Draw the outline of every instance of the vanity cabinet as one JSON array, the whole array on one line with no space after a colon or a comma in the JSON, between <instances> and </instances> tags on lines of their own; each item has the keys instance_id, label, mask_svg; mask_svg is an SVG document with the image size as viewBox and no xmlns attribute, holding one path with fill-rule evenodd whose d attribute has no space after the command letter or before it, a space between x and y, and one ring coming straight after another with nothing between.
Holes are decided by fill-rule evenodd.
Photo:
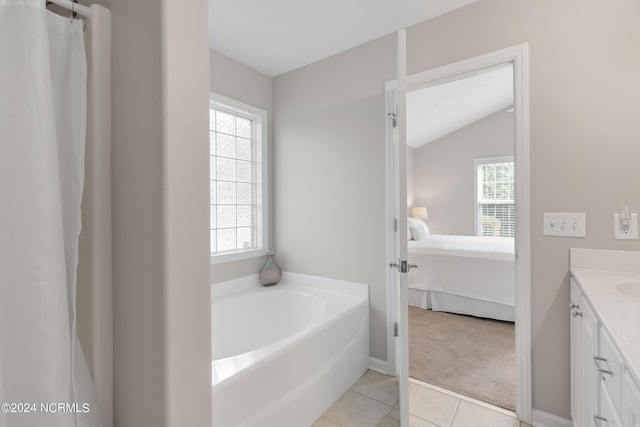
<instances>
[{"instance_id":1,"label":"vanity cabinet","mask_svg":"<svg viewBox=\"0 0 640 427\"><path fill-rule=\"evenodd\" d=\"M634 382L629 372L625 369L622 378L622 389L621 408L622 422L624 427L640 427L640 390Z\"/></svg>"},{"instance_id":2,"label":"vanity cabinet","mask_svg":"<svg viewBox=\"0 0 640 427\"><path fill-rule=\"evenodd\" d=\"M574 426L593 426L593 418L597 413L597 400L598 392L597 388L598 378L597 372L594 368L594 358L597 354L598 334L598 323L593 310L575 281L571 279L570 317L571 327L571 409Z\"/></svg>"},{"instance_id":3,"label":"vanity cabinet","mask_svg":"<svg viewBox=\"0 0 640 427\"><path fill-rule=\"evenodd\" d=\"M601 383L600 392L600 397L606 397L610 400L615 413L620 413L621 407L621 392L623 363L622 358L615 346L612 339L606 329L600 326L599 341L599 350L598 355L594 358L596 370L599 372L600 382Z\"/></svg>"},{"instance_id":4,"label":"vanity cabinet","mask_svg":"<svg viewBox=\"0 0 640 427\"><path fill-rule=\"evenodd\" d=\"M640 388L634 378L636 378L627 366L611 335L600 320L600 315L589 302L578 282L572 276L570 284L571 372L571 413L574 427L640 427Z\"/></svg>"},{"instance_id":5,"label":"vanity cabinet","mask_svg":"<svg viewBox=\"0 0 640 427\"><path fill-rule=\"evenodd\" d=\"M570 252L571 283L570 288L571 362L571 414L574 427L640 427L640 251L613 251L573 248Z\"/></svg>"}]
</instances>

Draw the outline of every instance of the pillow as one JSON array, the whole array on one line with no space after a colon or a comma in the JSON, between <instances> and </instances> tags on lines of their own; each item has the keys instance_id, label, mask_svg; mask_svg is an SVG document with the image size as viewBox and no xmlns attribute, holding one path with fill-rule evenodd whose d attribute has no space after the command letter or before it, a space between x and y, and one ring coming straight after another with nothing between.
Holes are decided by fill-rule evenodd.
<instances>
[{"instance_id":1,"label":"pillow","mask_svg":"<svg viewBox=\"0 0 640 427\"><path fill-rule=\"evenodd\" d=\"M407 224L407 241L413 240L413 239L410 226L408 222Z\"/></svg>"},{"instance_id":2,"label":"pillow","mask_svg":"<svg viewBox=\"0 0 640 427\"><path fill-rule=\"evenodd\" d=\"M407 220L410 227L412 236L414 240L422 240L426 239L430 232L427 225L421 219L417 218L408 218Z\"/></svg>"}]
</instances>

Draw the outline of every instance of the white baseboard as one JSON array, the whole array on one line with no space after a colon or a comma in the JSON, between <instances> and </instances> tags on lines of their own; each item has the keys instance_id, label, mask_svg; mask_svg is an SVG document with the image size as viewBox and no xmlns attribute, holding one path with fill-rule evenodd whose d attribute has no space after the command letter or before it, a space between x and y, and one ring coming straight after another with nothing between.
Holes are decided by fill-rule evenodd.
<instances>
[{"instance_id":1,"label":"white baseboard","mask_svg":"<svg viewBox=\"0 0 640 427\"><path fill-rule=\"evenodd\" d=\"M532 413L533 427L573 427L571 420L566 419L544 412L539 410L533 409Z\"/></svg>"},{"instance_id":2,"label":"white baseboard","mask_svg":"<svg viewBox=\"0 0 640 427\"><path fill-rule=\"evenodd\" d=\"M369 361L369 369L376 372L386 375L388 375L388 366L387 361L384 361L370 356Z\"/></svg>"}]
</instances>

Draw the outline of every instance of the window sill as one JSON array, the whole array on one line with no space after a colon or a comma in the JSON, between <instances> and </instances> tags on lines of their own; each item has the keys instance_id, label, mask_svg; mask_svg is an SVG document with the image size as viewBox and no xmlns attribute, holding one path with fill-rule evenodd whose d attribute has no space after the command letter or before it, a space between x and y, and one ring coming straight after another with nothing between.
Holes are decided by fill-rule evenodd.
<instances>
[{"instance_id":1,"label":"window sill","mask_svg":"<svg viewBox=\"0 0 640 427\"><path fill-rule=\"evenodd\" d=\"M253 250L241 251L224 254L214 255L210 256L210 264L213 265L243 260L254 258L262 257L266 256L266 249L251 249Z\"/></svg>"}]
</instances>

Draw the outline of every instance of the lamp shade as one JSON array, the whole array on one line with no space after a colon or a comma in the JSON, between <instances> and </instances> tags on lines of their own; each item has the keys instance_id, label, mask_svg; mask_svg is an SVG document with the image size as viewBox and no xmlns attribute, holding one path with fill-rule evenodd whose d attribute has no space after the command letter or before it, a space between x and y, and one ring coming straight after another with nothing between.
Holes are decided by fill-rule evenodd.
<instances>
[{"instance_id":1,"label":"lamp shade","mask_svg":"<svg viewBox=\"0 0 640 427\"><path fill-rule=\"evenodd\" d=\"M415 218L427 219L428 217L428 212L426 207L412 207L410 213L410 217Z\"/></svg>"}]
</instances>

